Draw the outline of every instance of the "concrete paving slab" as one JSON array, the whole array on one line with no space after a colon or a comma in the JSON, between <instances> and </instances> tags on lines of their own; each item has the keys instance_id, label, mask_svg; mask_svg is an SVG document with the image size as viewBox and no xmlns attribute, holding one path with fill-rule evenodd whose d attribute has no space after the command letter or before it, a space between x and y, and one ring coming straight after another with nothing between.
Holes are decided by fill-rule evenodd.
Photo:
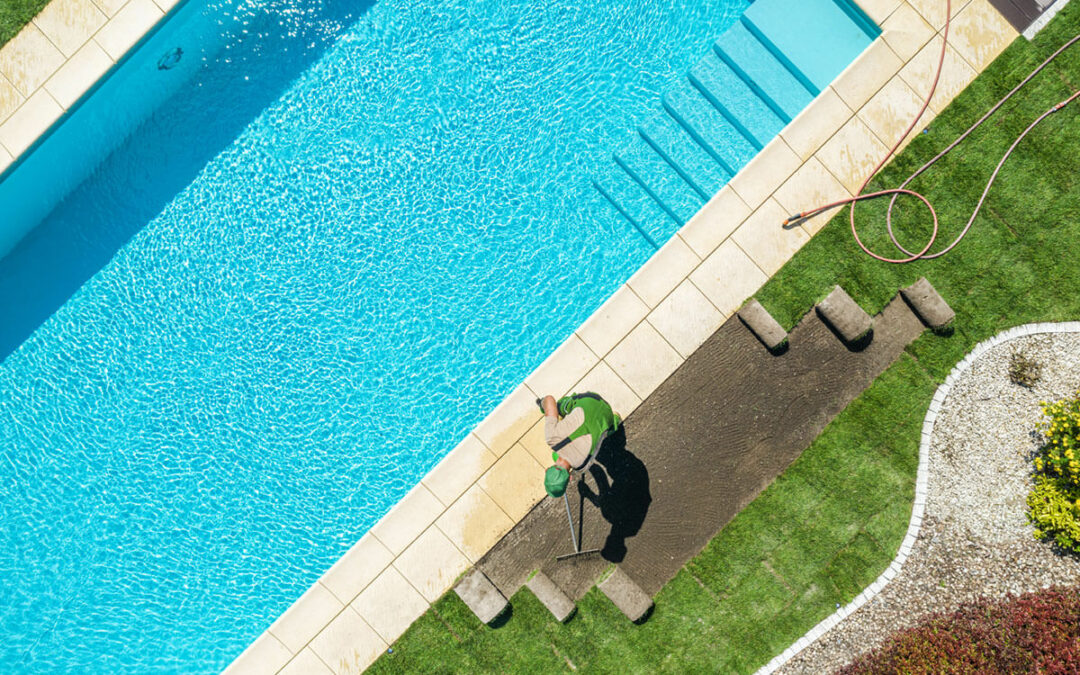
<instances>
[{"instance_id":1,"label":"concrete paving slab","mask_svg":"<svg viewBox=\"0 0 1080 675\"><path fill-rule=\"evenodd\" d=\"M807 160L849 119L853 116L853 112L831 86L822 91L798 116L781 131L781 135L787 143L802 159Z\"/></svg>"},{"instance_id":2,"label":"concrete paving slab","mask_svg":"<svg viewBox=\"0 0 1080 675\"><path fill-rule=\"evenodd\" d=\"M506 598L479 569L475 569L453 588L457 594L483 623L489 624L504 612L509 604Z\"/></svg>"},{"instance_id":3,"label":"concrete paving slab","mask_svg":"<svg viewBox=\"0 0 1080 675\"><path fill-rule=\"evenodd\" d=\"M428 602L433 603L445 592L449 589L458 576L469 567L469 561L437 527L430 527L415 541L392 564Z\"/></svg>"},{"instance_id":4,"label":"concrete paving slab","mask_svg":"<svg viewBox=\"0 0 1080 675\"><path fill-rule=\"evenodd\" d=\"M374 629L385 643L392 644L418 618L428 609L429 605L415 588L392 566L384 570L348 607L357 612L370 627Z\"/></svg>"},{"instance_id":5,"label":"concrete paving slab","mask_svg":"<svg viewBox=\"0 0 1080 675\"><path fill-rule=\"evenodd\" d=\"M332 672L340 674L360 674L389 647L382 639L352 608L348 608L316 636L308 648L324 663L330 666Z\"/></svg>"},{"instance_id":6,"label":"concrete paving slab","mask_svg":"<svg viewBox=\"0 0 1080 675\"><path fill-rule=\"evenodd\" d=\"M295 656L283 669L279 671L279 675L333 675L334 671L330 668L309 648L306 648Z\"/></svg>"},{"instance_id":7,"label":"concrete paving slab","mask_svg":"<svg viewBox=\"0 0 1080 675\"><path fill-rule=\"evenodd\" d=\"M324 574L320 581L332 593L345 604L349 603L390 564L394 556L372 533L368 532Z\"/></svg>"},{"instance_id":8,"label":"concrete paving slab","mask_svg":"<svg viewBox=\"0 0 1080 675\"><path fill-rule=\"evenodd\" d=\"M223 675L242 675L278 672L293 656L291 651L269 632L265 632L253 642L223 671Z\"/></svg>"}]
</instances>

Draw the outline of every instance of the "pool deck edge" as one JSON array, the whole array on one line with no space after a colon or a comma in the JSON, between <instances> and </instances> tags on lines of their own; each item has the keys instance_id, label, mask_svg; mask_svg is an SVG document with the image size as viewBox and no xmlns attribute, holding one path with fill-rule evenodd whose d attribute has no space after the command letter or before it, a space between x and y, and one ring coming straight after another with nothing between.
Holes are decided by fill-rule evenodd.
<instances>
[{"instance_id":1,"label":"pool deck edge","mask_svg":"<svg viewBox=\"0 0 1080 675\"><path fill-rule=\"evenodd\" d=\"M550 458L535 397L587 390L602 391L620 414L626 417L823 226L832 213L822 214L788 231L778 225L788 213L851 195L911 119L932 78L945 15L933 0L862 0L858 4L883 30L882 35L660 249L363 538L314 586L327 588L333 603L319 593L306 593L228 668L227 673L308 672L362 672L507 532L545 496L539 478ZM917 129L921 130L1019 35L986 0L954 1L950 46L939 90Z\"/></svg>"},{"instance_id":2,"label":"pool deck edge","mask_svg":"<svg viewBox=\"0 0 1080 675\"><path fill-rule=\"evenodd\" d=\"M0 173L19 160L60 120L147 35L182 4L181 0L53 0L0 49Z\"/></svg>"}]
</instances>

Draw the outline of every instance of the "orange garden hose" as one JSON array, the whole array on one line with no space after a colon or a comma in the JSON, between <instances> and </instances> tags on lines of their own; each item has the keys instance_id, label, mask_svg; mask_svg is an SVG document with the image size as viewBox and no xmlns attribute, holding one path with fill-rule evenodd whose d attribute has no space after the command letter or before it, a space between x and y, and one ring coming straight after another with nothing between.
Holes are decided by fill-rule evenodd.
<instances>
[{"instance_id":1,"label":"orange garden hose","mask_svg":"<svg viewBox=\"0 0 1080 675\"><path fill-rule=\"evenodd\" d=\"M897 187L864 194L863 190L895 153L923 116L936 90L943 68L951 19L951 0L946 0L946 16L941 51L934 80L918 113L902 135L861 184L855 196L826 204L792 215L782 223L785 226L840 205L850 204L849 218L852 235L860 248L868 255L877 260L890 263L906 263L921 259L937 258L951 251L967 234L979 213L996 178L1007 159L1027 134L1050 115L1062 109L1080 96L1080 89L1042 114L1022 132L1004 154L989 179L971 216L962 231L946 248L932 254L927 253L935 241L939 230L938 216L931 202L924 195L906 188L909 184L957 146L990 117L1008 100L1056 57L1080 39L1080 34L1067 42L1044 61L970 127L943 150L914 172ZM925 246L918 252L910 251L900 244L893 231L892 210L900 195L908 195L919 199L929 210L933 220L933 230ZM859 201L881 197L891 195L886 216L886 227L890 240L905 257L889 258L871 251L858 235L855 220L855 204Z\"/></svg>"}]
</instances>

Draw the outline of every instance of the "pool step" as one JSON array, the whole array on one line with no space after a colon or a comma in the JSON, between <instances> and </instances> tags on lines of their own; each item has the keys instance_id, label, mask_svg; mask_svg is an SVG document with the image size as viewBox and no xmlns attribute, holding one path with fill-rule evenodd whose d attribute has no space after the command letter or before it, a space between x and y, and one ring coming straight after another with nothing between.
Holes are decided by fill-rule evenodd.
<instances>
[{"instance_id":1,"label":"pool step","mask_svg":"<svg viewBox=\"0 0 1080 675\"><path fill-rule=\"evenodd\" d=\"M786 124L812 100L812 94L776 55L769 45L762 42L754 31L747 28L747 22L740 21L722 36L714 45L714 51L723 62L744 81L751 90Z\"/></svg>"},{"instance_id":2,"label":"pool step","mask_svg":"<svg viewBox=\"0 0 1080 675\"><path fill-rule=\"evenodd\" d=\"M760 40L787 66L794 76L803 80L815 95L822 90L881 32L858 8L843 0L756 0L746 11L741 20L744 27L760 36Z\"/></svg>"},{"instance_id":3,"label":"pool step","mask_svg":"<svg viewBox=\"0 0 1080 675\"><path fill-rule=\"evenodd\" d=\"M756 0L746 11L661 98L657 115L634 130L613 154L608 175L595 177L594 183L615 217L632 224L654 247L662 244L767 144L881 32L850 0Z\"/></svg>"}]
</instances>

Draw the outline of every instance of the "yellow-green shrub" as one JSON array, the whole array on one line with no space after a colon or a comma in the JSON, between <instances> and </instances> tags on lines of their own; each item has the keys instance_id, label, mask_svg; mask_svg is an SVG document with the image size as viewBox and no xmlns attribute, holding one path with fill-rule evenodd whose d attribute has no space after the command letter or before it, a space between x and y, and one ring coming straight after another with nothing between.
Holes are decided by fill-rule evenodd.
<instances>
[{"instance_id":1,"label":"yellow-green shrub","mask_svg":"<svg viewBox=\"0 0 1080 675\"><path fill-rule=\"evenodd\" d=\"M1052 539L1060 548L1080 552L1080 441L1080 395L1051 403L1041 402L1044 418L1039 427L1046 440L1034 459L1035 471L1035 487L1027 499L1029 510L1028 517L1035 526L1035 537L1041 539Z\"/></svg>"},{"instance_id":2,"label":"yellow-green shrub","mask_svg":"<svg viewBox=\"0 0 1080 675\"><path fill-rule=\"evenodd\" d=\"M1029 509L1029 518L1035 525L1035 536L1039 539L1052 538L1061 548L1080 552L1080 489L1070 485L1067 481L1058 477L1042 475L1036 475L1034 488L1027 498Z\"/></svg>"},{"instance_id":3,"label":"yellow-green shrub","mask_svg":"<svg viewBox=\"0 0 1080 675\"><path fill-rule=\"evenodd\" d=\"M1036 471L1048 475L1056 475L1067 479L1075 486L1080 486L1080 462L1077 457L1080 452L1080 395L1051 403L1043 402L1041 404L1045 419L1040 423L1040 430L1046 439L1046 443L1035 460Z\"/></svg>"}]
</instances>

